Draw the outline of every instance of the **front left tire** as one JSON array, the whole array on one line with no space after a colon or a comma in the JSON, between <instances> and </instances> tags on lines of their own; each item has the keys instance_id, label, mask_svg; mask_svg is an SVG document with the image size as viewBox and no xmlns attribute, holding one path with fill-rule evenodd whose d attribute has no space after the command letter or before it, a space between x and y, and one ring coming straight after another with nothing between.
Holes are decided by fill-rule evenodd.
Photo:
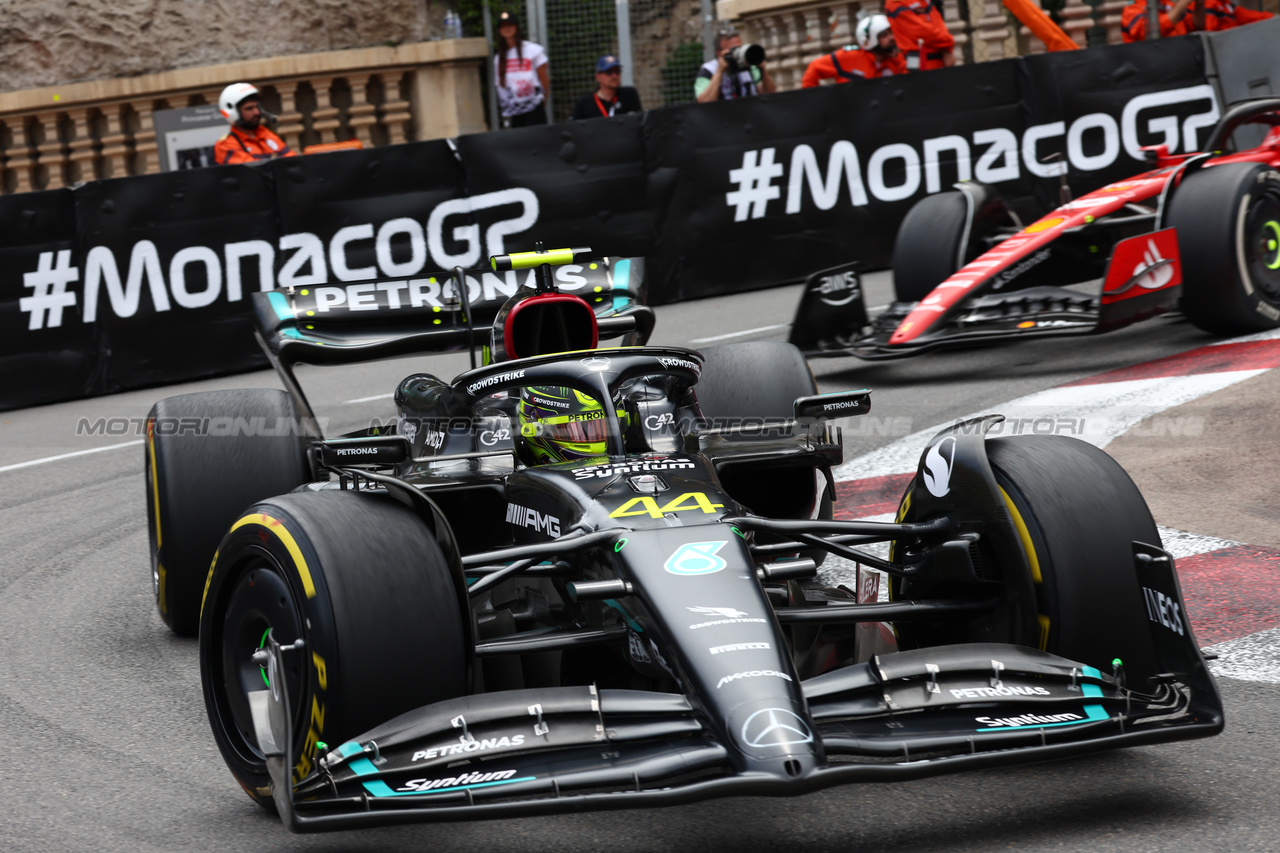
<instances>
[{"instance_id":1,"label":"front left tire","mask_svg":"<svg viewBox=\"0 0 1280 853\"><path fill-rule=\"evenodd\" d=\"M205 703L216 743L231 773L252 799L271 809L270 779L249 712L249 693L268 688L266 671L252 660L270 633L283 646L302 638L305 647L286 656L286 678L293 714L295 784L314 769L319 741L333 748L404 712L466 693L469 650L459 599L460 567L451 566L428 526L410 510L386 496L334 490L288 494L253 505L231 524L208 575L200 626L200 664Z\"/></svg>"}]
</instances>

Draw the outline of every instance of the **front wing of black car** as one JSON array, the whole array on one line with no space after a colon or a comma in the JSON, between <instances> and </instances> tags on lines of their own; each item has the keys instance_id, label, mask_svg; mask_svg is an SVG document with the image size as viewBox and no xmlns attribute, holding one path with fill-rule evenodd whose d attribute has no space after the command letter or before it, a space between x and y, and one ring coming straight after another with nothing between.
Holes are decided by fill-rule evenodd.
<instances>
[{"instance_id":1,"label":"front wing of black car","mask_svg":"<svg viewBox=\"0 0 1280 853\"><path fill-rule=\"evenodd\" d=\"M510 691L461 697L416 709L338 746L320 745L317 767L297 765L288 690L284 682L287 655L302 653L301 642L283 648L272 639L261 653L271 688L250 695L257 735L271 773L273 796L285 824L298 833L409 822L460 820L679 804L723 796L759 795L788 796L855 782L902 781L966 769L1027 763L1109 749L1211 736L1224 727L1221 700L1185 618L1172 559L1156 548L1135 544L1135 565L1147 602L1151 633L1165 673L1138 690L1128 688L1120 660L1109 673L1037 650L1002 644L948 645L888 654L803 681L804 715L787 708L761 708L743 718L735 744L718 742L704 723L698 697L586 686ZM738 751L792 755L777 774L741 771Z\"/></svg>"}]
</instances>

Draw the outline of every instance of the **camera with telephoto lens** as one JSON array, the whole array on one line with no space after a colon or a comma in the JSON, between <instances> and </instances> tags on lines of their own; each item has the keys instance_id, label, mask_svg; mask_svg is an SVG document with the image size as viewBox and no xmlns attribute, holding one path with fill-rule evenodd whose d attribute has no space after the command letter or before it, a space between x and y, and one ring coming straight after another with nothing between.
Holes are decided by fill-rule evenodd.
<instances>
[{"instance_id":1,"label":"camera with telephoto lens","mask_svg":"<svg viewBox=\"0 0 1280 853\"><path fill-rule=\"evenodd\" d=\"M765 48L757 44L743 44L729 50L725 57L729 66L738 69L744 69L750 66L758 66L766 60Z\"/></svg>"}]
</instances>

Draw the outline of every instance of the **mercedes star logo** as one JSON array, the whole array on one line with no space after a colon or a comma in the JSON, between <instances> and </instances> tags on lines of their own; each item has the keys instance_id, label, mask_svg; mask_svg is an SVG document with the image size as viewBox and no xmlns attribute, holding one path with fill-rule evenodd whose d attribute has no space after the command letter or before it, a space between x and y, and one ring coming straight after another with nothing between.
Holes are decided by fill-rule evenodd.
<instances>
[{"instance_id":1,"label":"mercedes star logo","mask_svg":"<svg viewBox=\"0 0 1280 853\"><path fill-rule=\"evenodd\" d=\"M742 741L752 747L781 746L806 743L812 743L814 739L812 732L803 720L791 711L779 708L768 708L753 713L744 723L742 731Z\"/></svg>"},{"instance_id":2,"label":"mercedes star logo","mask_svg":"<svg viewBox=\"0 0 1280 853\"><path fill-rule=\"evenodd\" d=\"M586 369L594 371L602 371L607 369L610 365L610 359L596 356L582 359L579 361Z\"/></svg>"}]
</instances>

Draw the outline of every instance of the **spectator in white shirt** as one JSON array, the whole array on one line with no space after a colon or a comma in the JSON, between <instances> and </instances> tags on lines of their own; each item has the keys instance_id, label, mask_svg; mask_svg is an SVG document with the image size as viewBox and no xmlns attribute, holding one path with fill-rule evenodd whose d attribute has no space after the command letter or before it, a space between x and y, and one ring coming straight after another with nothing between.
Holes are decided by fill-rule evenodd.
<instances>
[{"instance_id":1,"label":"spectator in white shirt","mask_svg":"<svg viewBox=\"0 0 1280 853\"><path fill-rule=\"evenodd\" d=\"M512 128L547 123L546 94L549 90L549 68L546 53L542 46L524 39L516 17L512 12L505 11L500 14L497 24L498 39L494 59L495 80L503 126Z\"/></svg>"}]
</instances>

